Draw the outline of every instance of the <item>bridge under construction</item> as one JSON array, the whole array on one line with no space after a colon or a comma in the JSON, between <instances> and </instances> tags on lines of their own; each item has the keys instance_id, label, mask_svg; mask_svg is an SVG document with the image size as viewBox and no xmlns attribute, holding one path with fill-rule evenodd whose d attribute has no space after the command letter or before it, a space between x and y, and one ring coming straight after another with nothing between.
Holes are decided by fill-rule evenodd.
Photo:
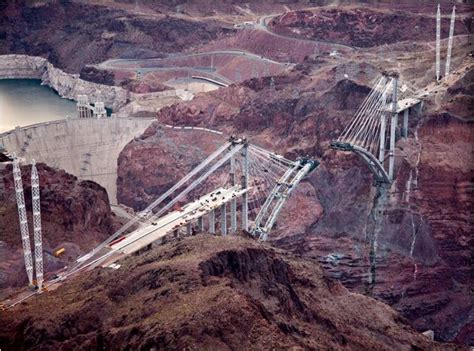
<instances>
[{"instance_id":1,"label":"bridge under construction","mask_svg":"<svg viewBox=\"0 0 474 351\"><path fill-rule=\"evenodd\" d=\"M22 128L0 135L0 142L10 151L16 152L14 159L14 177L26 270L30 284L39 289L25 298L49 288L57 286L70 277L98 266L118 269L120 259L173 237L207 231L212 234L233 235L239 230L248 232L260 240L268 239L286 202L302 180L319 166L319 161L306 157L291 160L250 143L245 137L231 137L179 181L154 201L144 210L94 249L78 258L74 265L51 280L43 283L41 225L38 185L39 181L34 162L32 172L35 265L31 251L19 161L26 156L64 169L85 179L95 180L107 189L112 203L116 203L116 163L119 153L128 141L142 133L153 121L145 119L107 118L103 103L99 102L92 105L85 96L80 96L78 102L78 117ZM408 138L409 115L419 115L423 108L423 100L433 92L442 78L440 74L439 33L440 12L438 7L437 20L436 65L436 83L420 91L414 91L401 84L398 73L384 73L375 83L369 93L336 140L329 145L335 150L355 153L367 164L379 193L377 197L379 205L386 200L385 193L395 179L395 149L398 138ZM449 74L455 11L453 7L445 74ZM201 128L165 126L169 129L200 130L223 136L221 132ZM372 239L373 256L370 261L375 265L376 235ZM23 301L23 297L9 303L9 308ZM375 222L380 220L380 214L374 214ZM56 136L48 139L47 134Z\"/></svg>"},{"instance_id":2,"label":"bridge under construction","mask_svg":"<svg viewBox=\"0 0 474 351\"><path fill-rule=\"evenodd\" d=\"M124 257L173 237L204 231L214 234L218 232L222 235L233 235L240 229L248 232L262 240L266 240L276 222L277 218L285 203L302 179L317 168L319 162L305 157L292 161L255 145L250 144L246 138L231 137L226 142L144 210L97 247L77 259L74 265L52 280L42 283L42 273L37 270L37 283L33 278L33 267L31 251L26 244L30 241L27 229L25 208L21 199L23 192L22 184L15 183L19 200L18 205L20 220L23 224L22 231L26 269L32 285L36 285L38 290L8 302L7 306L11 307L45 289L52 289L69 277L98 266L114 268L120 268L116 262ZM35 256L38 263L42 258L40 246L41 235L36 233L42 231L35 221ZM14 160L16 179L21 179L18 157ZM205 192L207 188L215 190Z\"/></svg>"}]
</instances>

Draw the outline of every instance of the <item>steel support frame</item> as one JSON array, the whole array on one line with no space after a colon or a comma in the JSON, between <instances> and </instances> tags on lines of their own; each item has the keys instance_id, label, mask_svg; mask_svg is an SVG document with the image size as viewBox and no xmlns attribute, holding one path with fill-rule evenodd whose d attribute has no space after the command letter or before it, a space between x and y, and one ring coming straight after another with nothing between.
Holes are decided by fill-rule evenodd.
<instances>
[{"instance_id":1,"label":"steel support frame","mask_svg":"<svg viewBox=\"0 0 474 351\"><path fill-rule=\"evenodd\" d=\"M453 6L452 14L451 16L450 27L448 45L446 62L445 71L445 77L449 76L450 70L451 56L454 32L455 18L455 6Z\"/></svg>"},{"instance_id":2,"label":"steel support frame","mask_svg":"<svg viewBox=\"0 0 474 351\"><path fill-rule=\"evenodd\" d=\"M440 48L441 28L441 20L440 5L438 4L436 20L436 71L436 81L439 82L441 77L440 76Z\"/></svg>"}]
</instances>

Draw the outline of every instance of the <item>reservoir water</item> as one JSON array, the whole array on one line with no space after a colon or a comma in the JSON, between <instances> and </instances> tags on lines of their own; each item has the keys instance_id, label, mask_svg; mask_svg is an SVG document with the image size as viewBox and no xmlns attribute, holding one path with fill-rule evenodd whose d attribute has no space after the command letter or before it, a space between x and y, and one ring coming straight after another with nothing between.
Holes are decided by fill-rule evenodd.
<instances>
[{"instance_id":1,"label":"reservoir water","mask_svg":"<svg viewBox=\"0 0 474 351\"><path fill-rule=\"evenodd\" d=\"M54 90L46 86L41 85L41 81L33 79L6 79L0 81L0 133L13 129L17 126L24 126L38 123L66 118L68 116L74 117L76 114L76 105L74 101L61 98Z\"/></svg>"}]
</instances>

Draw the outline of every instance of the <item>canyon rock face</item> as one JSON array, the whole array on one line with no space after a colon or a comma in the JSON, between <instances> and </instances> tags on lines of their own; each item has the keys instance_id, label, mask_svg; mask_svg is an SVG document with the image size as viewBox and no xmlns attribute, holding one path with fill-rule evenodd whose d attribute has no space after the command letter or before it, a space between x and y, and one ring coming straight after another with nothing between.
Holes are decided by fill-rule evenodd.
<instances>
[{"instance_id":1,"label":"canyon rock face","mask_svg":"<svg viewBox=\"0 0 474 351\"><path fill-rule=\"evenodd\" d=\"M170 129L155 123L147 129L143 135L129 143L120 154L118 161L117 197L119 202L133 208L138 211L144 209L164 192L170 188L209 155L226 141L223 137L204 131L192 130Z\"/></svg>"},{"instance_id":2,"label":"canyon rock face","mask_svg":"<svg viewBox=\"0 0 474 351\"><path fill-rule=\"evenodd\" d=\"M157 116L160 122L174 125L207 127L238 135L247 135L252 142L292 158L307 154L321 160L319 168L300 185L303 191L289 200L271 237L273 244L305 256L319 259L330 274L352 290L373 296L394 306L420 330L434 329L438 340L452 340L458 335L464 335L463 343L472 342L467 332L472 324L472 303L469 298L469 288L472 284L469 259L472 242L468 234L471 230L468 219L472 205L471 122L439 111L449 100L451 108L463 116L467 113L465 102L473 100L466 88L470 83L469 72L464 72L442 90L446 100L428 99L422 115L411 114L409 138L398 142L397 177L391 189L377 201L371 175L363 162L353 155L330 150L329 142L338 136L348 119L370 90L362 81L340 80L334 83L334 69L310 78L311 66L304 62L292 72L274 77L274 90L268 78L254 79L195 98L192 102L173 105L160 111ZM140 155L142 164L128 174L138 185L148 181L159 161ZM142 208L153 200L152 196L143 204L143 187L131 185L124 190L131 201L128 205ZM370 261L370 237L375 225L382 228L377 238L377 251ZM141 147L135 140L125 150L131 155L138 155ZM284 212L298 208L306 203L310 211ZM380 210L382 215L378 223L373 223L373 213ZM132 158L123 154L122 164L127 165ZM172 157L161 155L172 163ZM157 125L148 132L156 133Z\"/></svg>"},{"instance_id":3,"label":"canyon rock face","mask_svg":"<svg viewBox=\"0 0 474 351\"><path fill-rule=\"evenodd\" d=\"M408 139L398 140L396 151L396 180L389 189L375 189L366 165L354 155L330 150L329 141L336 139L370 90L372 80L383 71L398 70L401 81L414 91L434 82L434 6L417 2L396 3L406 12L379 9L331 7L308 11L292 11L273 18L268 25L275 35L264 29L242 30L232 35L213 21L191 21L155 13L144 18L138 9L128 12L120 8L134 2L123 0L109 8L72 2L47 2L15 7L10 1L0 5L5 23L0 29L0 53L23 53L45 57L50 61L17 61L3 70L43 79L67 98L84 90L93 95L97 86L76 76L85 63L96 63L108 58L162 57L165 52L234 49L244 49L278 61L298 63L279 75L270 70L264 77L251 79L160 109L156 122L142 136L131 141L120 155L118 166L118 201L141 211L226 140L213 133L191 130L167 130L164 124L209 128L232 134L248 136L251 142L293 159L304 154L322 161L318 169L300 184L298 191L287 203L270 238L272 245L292 252L277 260L258 244L215 247L229 238L212 238L212 250L196 238L188 244L172 244L151 253L143 259L130 258L121 272L95 271L50 296L42 295L40 305L21 306L20 318L2 323L0 342L17 348L37 346L45 337L58 343L69 340L65 347L105 348L119 343L134 349L144 347L184 348L193 345L239 348L242 340L250 340L249 347L314 347L343 348L345 343L363 349L436 349L435 345L419 341L408 327L398 328L397 317L378 323L386 313L370 309L381 304L347 292L336 284L311 279L320 269L300 263L291 270L281 262L295 254L310 262L318 259L327 273L353 292L363 293L390 304L419 331L434 329L436 339L473 344L472 273L472 105L472 35L472 10L460 3L452 62L453 74L441 82L427 99L421 116L411 113ZM156 86L126 86L132 91L104 85L106 104L118 107L143 98L134 92L156 91L152 98L170 94ZM322 313L320 289L337 296L343 291L352 301L332 306L341 314L334 318ZM64 310L58 312L59 320L35 311L53 310L59 300ZM184 10L198 14L197 1L184 4ZM442 19L442 38L448 36L449 16ZM4 250L9 260L21 268L21 259ZM225 11L234 14L246 11L226 3ZM316 41L337 43L365 49L354 50ZM34 330L30 340L14 330ZM67 215L65 223L54 225L78 228ZM370 337L360 332L375 321ZM201 10L208 16L218 13L206 5ZM107 81L107 76L88 75L88 79ZM248 6L248 10L268 5L264 1ZM217 185L224 175L218 174L210 181ZM43 329L35 329L34 318L39 318ZM80 308L71 302L76 298L83 302ZM131 103L122 112L136 111ZM165 9L166 5L154 3L154 9ZM357 329L338 329L356 323ZM101 317L113 312L111 319ZM90 290L90 295L77 293Z\"/></svg>"},{"instance_id":4,"label":"canyon rock face","mask_svg":"<svg viewBox=\"0 0 474 351\"><path fill-rule=\"evenodd\" d=\"M58 269L82 252L90 249L110 235L117 229L118 223L111 211L107 194L104 188L91 181L80 181L75 177L61 170L57 170L40 163L37 166L40 182L41 211L45 272ZM1 172L2 186L0 212L1 224L0 231L2 259L0 289L16 286L24 286L27 281L23 260L23 252L21 248L21 238L12 172L12 165L8 164ZM31 166L21 166L25 198L25 202L30 224L30 238L33 234L31 212ZM65 255L58 259L51 253L61 247L66 247ZM6 260L2 260L5 254Z\"/></svg>"},{"instance_id":5,"label":"canyon rock face","mask_svg":"<svg viewBox=\"0 0 474 351\"><path fill-rule=\"evenodd\" d=\"M94 270L74 279L60 288L36 297L35 303L18 306L14 313L5 313L0 320L0 344L1 348L28 349L39 347L44 350L101 348L113 349L119 344L121 348L140 349L183 349L187 348L210 349L283 349L302 348L310 350L347 348L365 350L412 350L417 349L454 350L457 346L434 343L408 326L406 320L388 306L370 298L349 292L346 288L326 276L315 260L305 259L271 248L267 245L237 236L219 237L202 234L168 243L144 255L125 259L118 270Z\"/></svg>"},{"instance_id":6,"label":"canyon rock face","mask_svg":"<svg viewBox=\"0 0 474 351\"><path fill-rule=\"evenodd\" d=\"M157 14L151 18L146 8L132 13L123 10L111 3L106 6L87 4L76 2L35 2L21 1L16 3L4 2L0 5L0 14L3 19L0 29L0 54L8 54L12 53L43 57L59 68L71 73L78 73L84 65L103 61L109 58L116 58L122 56L133 58L145 50L157 56L163 52L178 52L191 46L214 39L226 31L213 22L199 22Z\"/></svg>"},{"instance_id":7,"label":"canyon rock face","mask_svg":"<svg viewBox=\"0 0 474 351\"><path fill-rule=\"evenodd\" d=\"M306 10L288 12L273 18L268 25L276 33L304 39L319 40L326 42L333 42L358 47L371 47L403 41L433 41L436 25L435 21L432 17L400 11L396 12L377 11L364 8L345 9L337 8L324 8L313 11ZM472 17L458 15L455 30L456 35L472 33ZM441 26L442 30L441 34L443 38L449 37L449 18L445 16L442 20Z\"/></svg>"}]
</instances>

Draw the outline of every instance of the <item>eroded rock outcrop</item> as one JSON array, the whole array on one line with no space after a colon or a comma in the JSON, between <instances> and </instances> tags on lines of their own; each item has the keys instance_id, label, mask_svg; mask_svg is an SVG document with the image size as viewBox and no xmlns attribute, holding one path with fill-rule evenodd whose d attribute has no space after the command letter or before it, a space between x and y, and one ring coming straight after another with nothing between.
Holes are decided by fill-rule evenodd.
<instances>
[{"instance_id":1,"label":"eroded rock outcrop","mask_svg":"<svg viewBox=\"0 0 474 351\"><path fill-rule=\"evenodd\" d=\"M299 38L318 40L343 44L359 47L370 47L394 43L407 40L414 41L433 41L436 23L432 17L406 12L388 12L372 10L365 8L355 8L351 9L339 8L323 8L313 11L308 10L288 12L273 18L269 24L270 28L277 33ZM455 29L456 35L471 33L472 20L469 16L458 18ZM446 38L449 34L449 18L442 18L442 37Z\"/></svg>"},{"instance_id":2,"label":"eroded rock outcrop","mask_svg":"<svg viewBox=\"0 0 474 351\"><path fill-rule=\"evenodd\" d=\"M0 323L0 343L1 347L55 349L59 347L81 349L97 348L114 349L118 344L121 348L140 349L182 349L186 348L209 349L257 349L302 348L310 350L347 348L365 350L420 349L453 350L456 346L437 344L410 328L399 314L383 303L348 291L338 283L326 277L317 262L272 249L266 245L236 236L219 238L204 234L166 244L140 257L131 257L123 261L120 270L98 269L80 276L52 292L37 297L35 304L18 306L14 313L2 315ZM47 315L37 311L51 311Z\"/></svg>"}]
</instances>

